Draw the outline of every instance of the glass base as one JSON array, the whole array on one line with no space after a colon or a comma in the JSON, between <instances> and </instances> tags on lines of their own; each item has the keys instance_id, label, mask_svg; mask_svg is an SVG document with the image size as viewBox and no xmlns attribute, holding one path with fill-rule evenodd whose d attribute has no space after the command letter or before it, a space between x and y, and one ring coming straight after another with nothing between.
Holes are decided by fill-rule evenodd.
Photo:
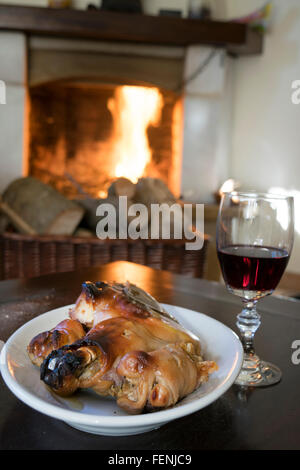
<instances>
[{"instance_id":1,"label":"glass base","mask_svg":"<svg viewBox=\"0 0 300 470\"><path fill-rule=\"evenodd\" d=\"M250 361L246 358L244 361L241 371L235 382L235 384L242 386L263 387L273 385L277 383L281 380L282 374L279 368L273 364L264 361L256 360L257 356Z\"/></svg>"}]
</instances>

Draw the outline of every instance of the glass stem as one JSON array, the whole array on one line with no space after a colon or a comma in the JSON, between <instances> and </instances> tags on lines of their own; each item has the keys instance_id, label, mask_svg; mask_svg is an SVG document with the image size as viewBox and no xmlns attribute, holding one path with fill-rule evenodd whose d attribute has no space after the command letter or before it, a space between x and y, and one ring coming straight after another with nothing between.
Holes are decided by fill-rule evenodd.
<instances>
[{"instance_id":1,"label":"glass stem","mask_svg":"<svg viewBox=\"0 0 300 470\"><path fill-rule=\"evenodd\" d=\"M256 309L256 300L251 301L247 300L243 300L244 307L241 313L237 317L237 322L236 324L239 329L244 351L244 360L240 376L240 382L255 382L261 379L260 368L260 362L259 357L255 354L254 343L254 336L261 323L259 314Z\"/></svg>"}]
</instances>

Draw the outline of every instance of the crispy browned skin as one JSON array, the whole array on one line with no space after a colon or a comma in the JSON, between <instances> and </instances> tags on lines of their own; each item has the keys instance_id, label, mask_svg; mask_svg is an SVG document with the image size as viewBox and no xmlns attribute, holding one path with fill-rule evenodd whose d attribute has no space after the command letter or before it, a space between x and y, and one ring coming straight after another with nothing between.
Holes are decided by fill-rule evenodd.
<instances>
[{"instance_id":1,"label":"crispy browned skin","mask_svg":"<svg viewBox=\"0 0 300 470\"><path fill-rule=\"evenodd\" d=\"M113 289L113 285L102 282L97 283L85 282L82 287L82 291L74 307L69 313L70 318L80 321L87 329L92 328L109 319L122 317L139 323L147 327L149 334L153 334L168 343L179 342L177 341L192 342L198 354L200 351L200 341L194 336L192 337L180 324L173 321L172 319L162 315L138 303L133 303L125 293L119 292Z\"/></svg>"},{"instance_id":2,"label":"crispy browned skin","mask_svg":"<svg viewBox=\"0 0 300 470\"><path fill-rule=\"evenodd\" d=\"M98 324L88 332L86 336L72 345L63 347L49 355L43 364L41 378L48 385L57 393L65 396L71 394L78 388L92 388L102 395L113 394L115 385L119 385L120 379L117 375L116 369L121 358L128 352L133 350L152 351L161 348L171 342L185 342L197 350L198 345L192 343L192 339L185 333L157 319L152 318L146 323L145 319L135 318L134 321L126 318L116 317L102 322Z\"/></svg>"},{"instance_id":3,"label":"crispy browned skin","mask_svg":"<svg viewBox=\"0 0 300 470\"><path fill-rule=\"evenodd\" d=\"M126 294L115 289L113 284L109 284L102 282L94 283L87 281L82 286L82 291L76 302L75 306L70 310L69 314L70 318L77 320L88 328L91 328L97 324L107 319L118 317L135 318L162 317L159 313L157 314L144 306L136 302L134 303ZM116 287L121 285L115 284Z\"/></svg>"},{"instance_id":4,"label":"crispy browned skin","mask_svg":"<svg viewBox=\"0 0 300 470\"><path fill-rule=\"evenodd\" d=\"M143 351L132 351L126 354L121 360L117 369L117 373L123 377L123 385L117 396L117 402L119 406L131 413L141 413L145 408L151 410L167 408L175 404L182 398L194 391L200 384L207 381L209 374L217 369L216 363L212 361L202 361L202 358L194 354L193 346L184 344L170 344L158 350L147 353Z\"/></svg>"},{"instance_id":5,"label":"crispy browned skin","mask_svg":"<svg viewBox=\"0 0 300 470\"><path fill-rule=\"evenodd\" d=\"M31 360L35 365L40 366L44 360L52 351L61 347L67 344L71 344L85 335L85 331L82 325L77 320L67 319L61 322L55 327L49 331L46 331L39 334L32 339L27 348L28 353Z\"/></svg>"},{"instance_id":6,"label":"crispy browned skin","mask_svg":"<svg viewBox=\"0 0 300 470\"><path fill-rule=\"evenodd\" d=\"M175 404L179 400L196 389L217 367L216 362L202 360L199 340L174 321L156 310L132 299L126 289L120 291L111 284L86 282L74 308L70 312L71 319L65 321L80 325L79 335L73 342L67 341L60 347L54 347L53 335L55 330L60 331L60 323L56 328L33 339L27 351L36 358L38 354L31 352L34 343L39 352L42 343L45 353L47 346L50 353L41 364L41 378L53 391L62 396L72 395L79 388L90 388L103 396L110 395L116 398L119 406L131 413L139 413L147 409L152 410L166 408ZM88 332L83 334L82 322Z\"/></svg>"}]
</instances>

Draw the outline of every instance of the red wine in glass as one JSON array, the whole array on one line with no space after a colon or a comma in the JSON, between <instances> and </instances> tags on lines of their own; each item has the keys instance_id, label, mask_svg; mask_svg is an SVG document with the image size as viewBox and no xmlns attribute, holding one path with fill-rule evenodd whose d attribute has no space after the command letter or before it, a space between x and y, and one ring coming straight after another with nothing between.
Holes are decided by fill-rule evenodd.
<instances>
[{"instance_id":1,"label":"red wine in glass","mask_svg":"<svg viewBox=\"0 0 300 470\"><path fill-rule=\"evenodd\" d=\"M218 256L225 283L232 289L244 291L258 291L259 297L273 291L278 284L289 260L289 255L287 251L282 249L270 247L250 245L231 245L218 250Z\"/></svg>"},{"instance_id":2,"label":"red wine in glass","mask_svg":"<svg viewBox=\"0 0 300 470\"><path fill-rule=\"evenodd\" d=\"M223 194L220 205L217 226L217 237L216 242L218 256L223 276L227 289L242 300L243 309L237 316L237 324L244 350L244 358L242 368L239 375L236 379L235 383L242 386L266 386L276 384L281 378L281 371L276 365L262 360L255 354L254 341L254 336L261 323L261 317L256 308L257 301L263 297L271 294L277 286L287 266L293 245L294 225L294 217L293 198L282 195L263 194L255 192L240 193L235 192Z\"/></svg>"}]
</instances>

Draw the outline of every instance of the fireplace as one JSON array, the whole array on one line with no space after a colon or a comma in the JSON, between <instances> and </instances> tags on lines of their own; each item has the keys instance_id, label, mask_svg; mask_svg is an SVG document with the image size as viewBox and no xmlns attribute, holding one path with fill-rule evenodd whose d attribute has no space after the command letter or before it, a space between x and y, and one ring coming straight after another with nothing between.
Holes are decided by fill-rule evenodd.
<instances>
[{"instance_id":1,"label":"fireplace","mask_svg":"<svg viewBox=\"0 0 300 470\"><path fill-rule=\"evenodd\" d=\"M180 95L165 89L151 85L129 85L87 81L73 79L48 82L29 88L28 163L28 173L55 188L69 198L76 198L84 193L95 198L106 198L108 188L116 177L124 177L135 183L142 177L152 177L162 179L173 193L178 197L180 193L180 184L182 117L182 100Z\"/></svg>"},{"instance_id":2,"label":"fireplace","mask_svg":"<svg viewBox=\"0 0 300 470\"><path fill-rule=\"evenodd\" d=\"M36 114L35 104L41 94L47 95L48 103L53 89L66 95L71 88L81 95L89 91L102 85L102 97L106 92L105 103L107 118L102 131L96 129L88 148L102 145L105 131L105 146L113 128L107 108L107 101L111 99L118 86L125 85L158 88L165 101L171 100L162 110L162 126L166 134L161 145L153 142L161 139L160 127L150 122L146 131L151 153L151 162L146 164L146 174L160 171L161 177L171 188L185 199L195 202L213 202L215 192L228 177L230 145L231 97L233 57L260 54L262 50L263 40L261 35L246 25L233 22L205 21L158 16L125 14L91 10L83 11L2 5L1 9L0 28L0 48L1 52L0 79L5 82L7 103L4 112L0 116L0 125L6 138L0 147L1 152L10 156L1 167L0 190L4 190L9 182L23 175L39 173L40 178L53 178L41 164L41 154L53 156L54 149L58 149L57 153L69 161L63 164L68 167L77 160L74 156L82 155L87 147L77 140L75 148L71 148L68 136L57 139L57 135L37 150L37 141L30 117ZM174 129L165 118L167 113L173 113L182 127L175 131L177 141L166 144L170 137L170 126L174 137ZM55 129L55 124L48 110L43 110L41 117L46 127ZM64 191L71 196L74 189L59 173L55 184L64 185ZM77 120L76 114L67 118L85 127L83 119ZM163 154L168 144L168 157L158 155L157 146ZM176 99L182 103L174 111ZM89 192L103 191L90 187ZM77 89L84 84L85 92ZM180 156L174 158L174 152Z\"/></svg>"},{"instance_id":3,"label":"fireplace","mask_svg":"<svg viewBox=\"0 0 300 470\"><path fill-rule=\"evenodd\" d=\"M140 169L133 176L133 180L140 176L153 176L161 178L175 195L192 202L213 202L215 192L228 177L228 164L230 148L232 68L232 61L221 48L198 75L194 72L205 62L213 49L209 47L196 45L185 47L69 39L32 36L28 39L21 33L0 32L0 42L16 60L1 64L6 74L0 76L7 85L7 106L1 124L7 137L3 151L11 156L5 163L0 179L0 190L4 191L9 182L23 175L33 175L57 188L70 198L78 197L78 186L74 185L74 180L88 195L103 197L109 182L114 176L127 175L128 168L116 160L120 141L114 138L120 131L119 106L124 100L123 87L131 87L134 93L146 93L143 99L135 99L138 105L145 100L147 90L153 98L155 107L153 116L148 116L143 124L143 145L147 147L147 156L140 157L139 165L133 165L134 170ZM140 118L134 122L140 128ZM89 155L88 164L84 158Z\"/></svg>"},{"instance_id":4,"label":"fireplace","mask_svg":"<svg viewBox=\"0 0 300 470\"><path fill-rule=\"evenodd\" d=\"M0 79L5 82L7 103L0 117L1 128L6 137L0 146L3 156L0 177L0 190L3 194L9 184L22 176L36 176L31 181L48 183L65 196L64 201L72 205L105 198L113 178L148 181L158 178L169 197L170 189L177 200L179 196L186 202L209 203L215 201L215 192L228 177L230 145L233 59L229 55L261 53L262 40L245 25L212 21L208 22L142 15L138 16L104 12L12 7L2 6L1 13L0 50L5 51L1 56ZM8 233L0 238L3 245L2 278L22 277L75 269L118 259L126 259L155 267L197 276L203 274L204 249L190 252L172 240L167 244L155 243L132 243L121 240L98 240L94 230L88 235L69 230L67 238L32 234Z\"/></svg>"},{"instance_id":5,"label":"fireplace","mask_svg":"<svg viewBox=\"0 0 300 470\"><path fill-rule=\"evenodd\" d=\"M120 43L35 36L26 37L21 33L1 32L0 39L16 60L3 65L7 75L2 77L7 85L7 113L2 123L6 135L5 154L9 155L0 177L1 190L4 191L10 182L21 176L30 175L53 186L69 199L87 197L104 199L113 178L125 176L135 183L137 179L146 176L158 178L166 184L176 198L181 197L184 201L200 203L214 202L214 193L228 176L228 162L231 114L231 60L221 48L212 55L213 48L195 45L186 47L128 43L124 41ZM11 233L4 238L6 266L3 278L8 278L38 275L42 273L69 270L119 259L125 259L155 267L202 277L206 250L185 251L184 240L179 246L172 240L168 243L136 243L114 240L83 239L77 233L68 240L37 238ZM139 142L138 148L128 147L128 141ZM27 263L25 253L36 261ZM139 138L129 139L136 130Z\"/></svg>"}]
</instances>

